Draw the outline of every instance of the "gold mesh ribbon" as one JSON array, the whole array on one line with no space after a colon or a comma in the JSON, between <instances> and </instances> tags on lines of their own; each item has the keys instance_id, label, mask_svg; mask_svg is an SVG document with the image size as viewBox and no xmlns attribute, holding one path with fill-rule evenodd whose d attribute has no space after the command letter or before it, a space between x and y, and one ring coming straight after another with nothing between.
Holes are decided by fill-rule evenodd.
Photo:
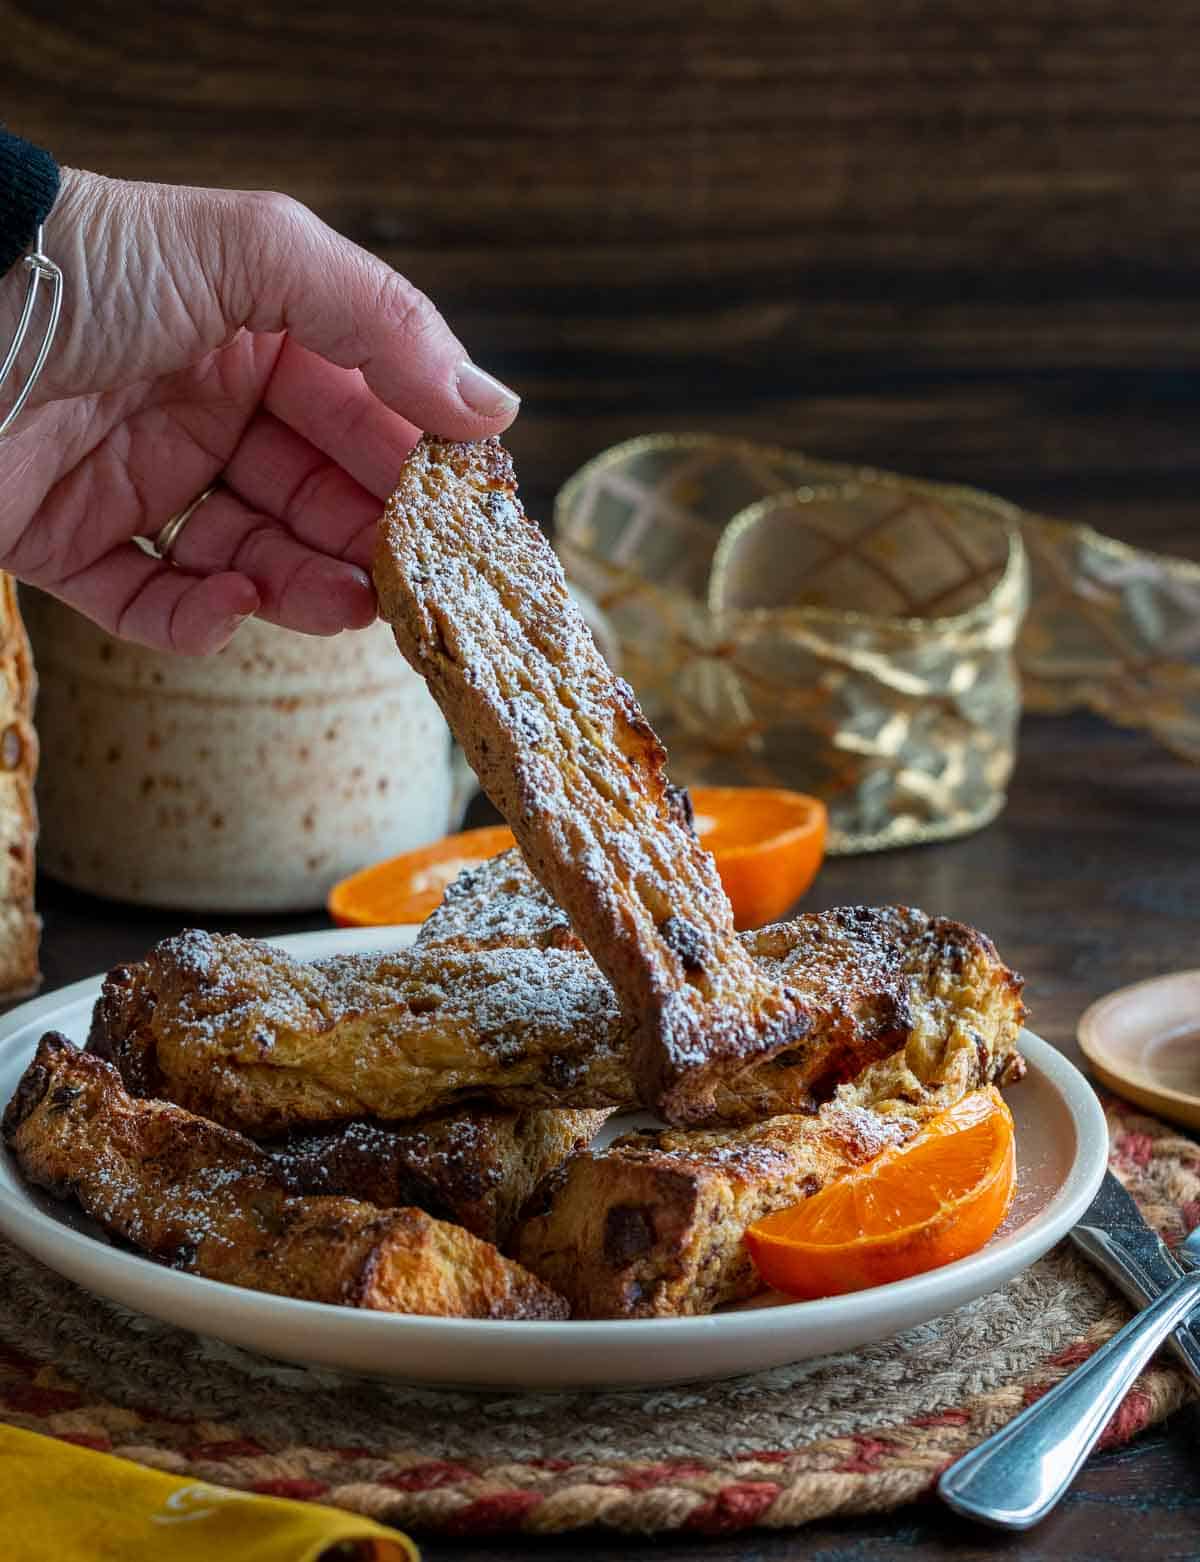
<instances>
[{"instance_id":1,"label":"gold mesh ribbon","mask_svg":"<svg viewBox=\"0 0 1200 1562\"><path fill-rule=\"evenodd\" d=\"M781 785L820 794L830 807L830 850L865 851L953 837L984 825L1003 807L1022 701L1030 708L1059 711L1084 704L1115 721L1147 728L1179 752L1200 759L1200 567L1132 550L1083 528L1045 520L978 491L822 462L781 448L707 435L653 435L618 445L587 464L561 489L556 506L557 543L571 577L595 599L618 637L623 670L670 747L673 777L687 783Z\"/></svg>"}]
</instances>

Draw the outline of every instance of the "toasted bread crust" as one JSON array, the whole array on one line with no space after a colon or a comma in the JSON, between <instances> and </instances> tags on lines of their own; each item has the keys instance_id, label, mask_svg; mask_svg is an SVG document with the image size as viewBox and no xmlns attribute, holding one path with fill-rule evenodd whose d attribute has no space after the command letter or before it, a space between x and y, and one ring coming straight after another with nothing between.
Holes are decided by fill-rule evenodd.
<instances>
[{"instance_id":1,"label":"toasted bread crust","mask_svg":"<svg viewBox=\"0 0 1200 1562\"><path fill-rule=\"evenodd\" d=\"M833 1104L814 1117L782 1116L738 1130L681 1130L627 1135L602 1152L584 1152L572 1158L535 1194L508 1247L520 1262L568 1296L575 1317L600 1318L694 1315L751 1295L763 1287L742 1242L746 1227L772 1210L797 1203L890 1145L902 1143L917 1131L920 1119L914 1112L889 1116Z\"/></svg>"},{"instance_id":2,"label":"toasted bread crust","mask_svg":"<svg viewBox=\"0 0 1200 1562\"><path fill-rule=\"evenodd\" d=\"M410 1205L460 1225L482 1239L499 1245L506 1239L523 1205L544 1178L591 1140L609 1114L603 1110L505 1112L481 1109L403 1124L362 1120L324 1130L302 1130L263 1145L291 1192L345 1196L385 1208Z\"/></svg>"},{"instance_id":3,"label":"toasted bread crust","mask_svg":"<svg viewBox=\"0 0 1200 1562\"><path fill-rule=\"evenodd\" d=\"M512 1110L568 1103L596 1109L630 1107L636 1097L629 1067L629 1033L607 985L586 955L559 949L468 951L435 947L303 964L264 944L238 937L191 932L159 944L141 965L118 967L106 980L93 1017L90 1050L115 1061L135 1092L159 1096L259 1137L366 1116L397 1120L477 1099ZM904 908L842 908L743 935L743 947L773 980L779 974L799 995L808 1030L792 1049L721 1080L712 1097L714 1121L745 1122L780 1113L815 1110L843 1082L923 1045L937 1052L958 1028L994 1059L1013 1055L1023 1013L1019 979L1000 962L989 941L969 927Z\"/></svg>"},{"instance_id":4,"label":"toasted bread crust","mask_svg":"<svg viewBox=\"0 0 1200 1562\"><path fill-rule=\"evenodd\" d=\"M461 871L445 890L442 902L423 923L415 941L419 947L438 945L473 951L505 947L571 949L580 953L584 947L573 931L566 915L533 876L516 848Z\"/></svg>"},{"instance_id":5,"label":"toasted bread crust","mask_svg":"<svg viewBox=\"0 0 1200 1562\"><path fill-rule=\"evenodd\" d=\"M478 1318L562 1318L567 1310L560 1296L466 1231L409 1208L386 1210L347 1198L291 1197L268 1155L248 1139L169 1104L130 1098L113 1067L53 1034L44 1037L3 1117L3 1136L26 1178L59 1198L72 1198L107 1230L164 1263L211 1279L302 1299L367 1309Z\"/></svg>"},{"instance_id":6,"label":"toasted bread crust","mask_svg":"<svg viewBox=\"0 0 1200 1562\"><path fill-rule=\"evenodd\" d=\"M89 1049L114 1061L143 1094L156 1095L254 1135L268 1137L290 1129L371 1116L399 1122L481 1099L507 1109L629 1107L635 1098L628 1070L626 1030L610 989L595 980L595 968L572 950L503 949L473 953L435 947L305 964L253 939L191 931L157 945L144 962L109 973L93 1016Z\"/></svg>"},{"instance_id":7,"label":"toasted bread crust","mask_svg":"<svg viewBox=\"0 0 1200 1562\"><path fill-rule=\"evenodd\" d=\"M814 1057L834 1093L813 1116L778 1116L744 1129L670 1131L625 1136L603 1151L577 1155L551 1176L534 1197L509 1246L521 1261L569 1297L575 1317L672 1316L703 1312L761 1289L742 1242L744 1228L771 1211L799 1201L887 1146L903 1142L924 1122L983 1084L1012 1084L1025 1070L1017 1046L1023 1014L1020 979L1002 965L987 937L961 924L902 909L847 908L748 934L758 959L778 963L810 999L840 987L842 1005L830 1004ZM895 1039L892 1050L861 1067L864 1036Z\"/></svg>"},{"instance_id":8,"label":"toasted bread crust","mask_svg":"<svg viewBox=\"0 0 1200 1562\"><path fill-rule=\"evenodd\" d=\"M422 673L488 795L505 815L534 874L562 908L618 995L623 1011L637 1027L632 1062L642 1100L673 1122L712 1119L715 1097L748 1065L785 1051L806 1034L808 1022L793 993L754 967L735 937L731 911L712 858L680 821L668 797L663 749L627 685L607 668L570 596L554 552L518 504L510 460L496 440L461 445L426 437L409 456L380 527L374 574L382 608L407 659Z\"/></svg>"}]
</instances>

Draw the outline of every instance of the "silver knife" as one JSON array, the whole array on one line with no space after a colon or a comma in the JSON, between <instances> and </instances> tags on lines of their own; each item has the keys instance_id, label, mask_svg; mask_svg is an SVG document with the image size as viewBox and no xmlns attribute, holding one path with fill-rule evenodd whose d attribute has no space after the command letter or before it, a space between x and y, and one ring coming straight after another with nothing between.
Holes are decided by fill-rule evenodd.
<instances>
[{"instance_id":1,"label":"silver knife","mask_svg":"<svg viewBox=\"0 0 1200 1562\"><path fill-rule=\"evenodd\" d=\"M1070 1231L1071 1240L1096 1267L1109 1277L1136 1308L1144 1308L1185 1273L1159 1235L1148 1225L1133 1199L1111 1172L1107 1170L1099 1191L1079 1223ZM1175 1329L1169 1341L1172 1349L1196 1385L1200 1388L1200 1335L1186 1322Z\"/></svg>"}]
</instances>

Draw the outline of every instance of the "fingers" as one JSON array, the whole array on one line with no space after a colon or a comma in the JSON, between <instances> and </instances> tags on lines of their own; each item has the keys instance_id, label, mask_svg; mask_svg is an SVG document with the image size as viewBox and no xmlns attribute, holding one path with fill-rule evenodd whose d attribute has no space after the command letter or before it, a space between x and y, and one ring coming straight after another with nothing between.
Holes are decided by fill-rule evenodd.
<instances>
[{"instance_id":1,"label":"fingers","mask_svg":"<svg viewBox=\"0 0 1200 1562\"><path fill-rule=\"evenodd\" d=\"M383 502L397 486L400 467L420 437L420 430L379 401L359 372L338 368L288 337L278 357L264 395L265 409L346 470L374 498Z\"/></svg>"},{"instance_id":2,"label":"fingers","mask_svg":"<svg viewBox=\"0 0 1200 1562\"><path fill-rule=\"evenodd\" d=\"M374 620L377 601L366 570L306 545L271 515L248 505L236 494L222 487L208 498L183 529L171 550L171 562L178 570L199 576L216 577L233 571L251 585L257 596L257 615L265 620L312 635L333 635L347 628L363 628Z\"/></svg>"},{"instance_id":3,"label":"fingers","mask_svg":"<svg viewBox=\"0 0 1200 1562\"><path fill-rule=\"evenodd\" d=\"M264 413L253 420L223 472L223 482L250 508L276 517L301 544L366 570L370 569L375 529L382 509L381 501L298 433L270 415ZM394 487L395 471L389 481Z\"/></svg>"},{"instance_id":4,"label":"fingers","mask_svg":"<svg viewBox=\"0 0 1200 1562\"><path fill-rule=\"evenodd\" d=\"M152 558L130 542L119 545L49 589L115 635L158 649L193 655L206 655L223 647L248 616L254 615L287 628L315 635L333 635L344 629L363 628L374 620L377 602L367 571L305 545L273 517L247 505L238 495L221 488L204 501L176 539L169 562Z\"/></svg>"},{"instance_id":5,"label":"fingers","mask_svg":"<svg viewBox=\"0 0 1200 1562\"><path fill-rule=\"evenodd\" d=\"M116 548L85 569L54 586L52 593L116 636L156 649L187 655L207 655L221 649L258 606L258 596L252 584L241 574L226 573L200 578L149 557L131 543Z\"/></svg>"},{"instance_id":6,"label":"fingers","mask_svg":"<svg viewBox=\"0 0 1200 1562\"><path fill-rule=\"evenodd\" d=\"M299 203L277 194L241 193L219 205L220 233L208 236L215 281L229 324L257 331L287 331L298 343L339 367L360 370L369 388L394 411L421 428L452 438L473 439L500 432L511 422L520 405L516 394L477 366L426 295L377 258L340 236Z\"/></svg>"}]
</instances>

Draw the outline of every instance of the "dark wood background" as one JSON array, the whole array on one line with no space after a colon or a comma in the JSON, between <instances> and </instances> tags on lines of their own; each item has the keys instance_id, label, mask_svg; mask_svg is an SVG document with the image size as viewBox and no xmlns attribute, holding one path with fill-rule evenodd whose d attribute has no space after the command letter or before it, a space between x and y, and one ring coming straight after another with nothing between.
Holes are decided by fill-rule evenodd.
<instances>
[{"instance_id":1,"label":"dark wood background","mask_svg":"<svg viewBox=\"0 0 1200 1562\"><path fill-rule=\"evenodd\" d=\"M406 272L437 299L478 360L522 390L526 406L510 438L528 499L545 514L561 479L608 442L659 427L737 432L984 488L1142 544L1200 558L1195 498L1200 456L1200 7L1071 0L1037 6L909 0L667 0L667 4L444 0L426 10L354 0L157 6L0 0L0 116L68 162L134 178L284 189ZM1088 718L1027 722L1011 807L998 825L964 843L827 865L810 904L906 898L981 923L1027 974L1039 1030L1070 1051L1079 1009L1109 986L1198 960L1200 773ZM1065 1508L1030 1538L988 1538L931 1508L787 1535L677 1544L582 1538L472 1548L473 1557L814 1558L1195 1558L1200 1552L1199 1418L1191 1409L1124 1452L1092 1462ZM45 887L47 980L64 981L137 953L178 920L124 913Z\"/></svg>"},{"instance_id":2,"label":"dark wood background","mask_svg":"<svg viewBox=\"0 0 1200 1562\"><path fill-rule=\"evenodd\" d=\"M545 502L568 471L608 442L658 426L758 433L823 454L978 484L1145 543L1200 553L1192 500L1200 470L1196 373L1200 341L1200 10L1176 0L1145 7L1107 0L1012 6L999 0L678 0L638 5L622 0L445 0L424 9L360 0L146 5L0 0L0 116L68 161L126 177L284 189L412 276L438 300L477 358L523 391L526 409L511 440L527 492Z\"/></svg>"}]
</instances>

